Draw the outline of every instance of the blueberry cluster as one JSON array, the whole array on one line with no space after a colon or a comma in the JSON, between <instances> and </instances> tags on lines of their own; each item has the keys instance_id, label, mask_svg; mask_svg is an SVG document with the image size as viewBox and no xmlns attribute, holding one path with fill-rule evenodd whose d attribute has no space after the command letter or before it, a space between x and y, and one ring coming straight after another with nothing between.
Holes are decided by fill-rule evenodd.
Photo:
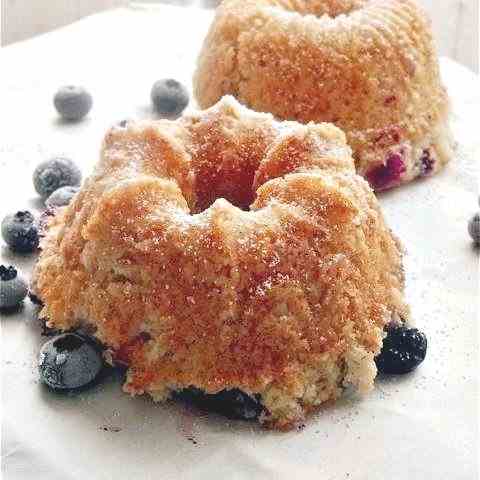
<instances>
[{"instance_id":1,"label":"blueberry cluster","mask_svg":"<svg viewBox=\"0 0 480 480\"><path fill-rule=\"evenodd\" d=\"M55 214L56 210L69 204L78 191L81 180L81 171L69 158L57 157L41 163L35 170L33 176L33 183L36 190L44 200L47 208L38 221L29 211L21 211L6 216L1 223L1 231L3 239L10 249L15 252L30 253L38 250L40 237L49 217ZM75 390L91 384L98 378L103 368L103 360L98 345L83 336L69 333L60 335L45 343L41 350L39 360L39 369L41 377L45 384L55 390ZM14 267L0 265L0 310L17 308L29 294L27 284ZM42 303L34 294L30 293L31 302Z\"/></svg>"},{"instance_id":2,"label":"blueberry cluster","mask_svg":"<svg viewBox=\"0 0 480 480\"><path fill-rule=\"evenodd\" d=\"M78 191L81 180L81 173L78 167L68 158L58 157L42 162L35 170L33 176L33 183L36 190L45 201L47 208L52 211L59 207L67 205ZM33 253L39 248L39 222L30 211L19 211L4 217L1 223L1 234L5 242L12 251L20 253Z\"/></svg>"},{"instance_id":3,"label":"blueberry cluster","mask_svg":"<svg viewBox=\"0 0 480 480\"><path fill-rule=\"evenodd\" d=\"M33 174L33 184L36 191L45 202L46 208L38 220L28 211L20 211L8 215L1 221L1 234L6 244L12 251L22 253L33 253L39 248L40 238L46 230L50 217L56 214L57 210L68 205L79 191L82 178L81 171L69 158L55 157L39 164ZM73 333L68 333L56 337L46 342L41 349L38 363L41 378L46 385L55 390L76 390L92 384L100 375L104 366L100 346L87 337ZM172 79L164 79L155 83L151 92L151 100L157 113L166 117L175 117L181 114L189 102L189 93L183 85ZM92 96L85 88L77 86L67 86L59 89L53 99L54 106L61 117L67 121L79 121L89 113L93 104ZM27 284L14 267L0 265L0 310L19 307L28 294L34 303L41 305L41 300L28 290ZM251 416L255 402L240 392L236 394L229 392L208 401L218 403L222 397L238 416ZM128 121L122 121L118 126L125 129L128 125Z\"/></svg>"},{"instance_id":4,"label":"blueberry cluster","mask_svg":"<svg viewBox=\"0 0 480 480\"><path fill-rule=\"evenodd\" d=\"M24 254L36 252L38 250L43 228L47 218L55 213L56 208L67 205L78 191L81 180L81 173L77 166L69 159L59 157L43 162L35 169L33 177L33 184L38 193L44 198L47 208L40 218L36 219L30 211L20 211L6 215L1 222L1 235L4 241L13 252ZM14 267L0 266L0 309L17 307L22 303L28 292L27 284L18 274Z\"/></svg>"},{"instance_id":5,"label":"blueberry cluster","mask_svg":"<svg viewBox=\"0 0 480 480\"><path fill-rule=\"evenodd\" d=\"M189 92L183 84L172 78L165 78L157 81L153 84L150 95L152 104L154 109L160 116L168 118L175 118L182 114L189 102ZM53 103L56 110L62 119L69 122L77 122L84 118L91 111L93 104L93 97L84 87L73 85L68 85L58 89L53 98Z\"/></svg>"},{"instance_id":6,"label":"blueberry cluster","mask_svg":"<svg viewBox=\"0 0 480 480\"><path fill-rule=\"evenodd\" d=\"M70 159L63 157L55 157L39 164L34 171L33 176L33 183L36 191L43 199L47 199L61 188L66 187L79 187L82 177L80 170Z\"/></svg>"}]
</instances>

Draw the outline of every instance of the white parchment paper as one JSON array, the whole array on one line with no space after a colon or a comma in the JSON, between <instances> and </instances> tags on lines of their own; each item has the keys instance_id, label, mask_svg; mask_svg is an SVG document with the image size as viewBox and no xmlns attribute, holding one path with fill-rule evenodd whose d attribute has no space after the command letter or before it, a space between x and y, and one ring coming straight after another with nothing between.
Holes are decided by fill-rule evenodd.
<instances>
[{"instance_id":1,"label":"white parchment paper","mask_svg":"<svg viewBox=\"0 0 480 480\"><path fill-rule=\"evenodd\" d=\"M468 218L477 208L477 163L480 154L478 117L480 102L479 78L454 62L442 59L442 74L452 97L455 135L460 145L455 160L437 177L401 188L380 197L388 222L406 245L407 292L415 321L429 335L428 359L414 375L398 378L378 379L375 391L364 399L347 398L309 418L304 429L287 433L266 432L257 426L204 414L175 404L157 405L145 398L131 398L121 392L119 378L111 377L104 384L76 396L53 395L38 382L36 355L43 340L33 307L28 300L20 313L2 317L2 469L5 479L71 480L96 479L306 479L425 480L430 479L471 480L477 477L478 328L477 323L478 252L472 247L466 230ZM53 33L3 49L0 55L0 215L26 208L36 211L41 208L30 179L35 165L52 154L67 154L88 173L97 159L102 135L112 123L126 118L151 117L149 94L153 81L170 75L190 85L195 59L212 16L210 11L169 7L145 8L136 7L100 14ZM78 124L62 124L53 110L52 97L58 86L71 83L85 85L94 96L94 108L86 120ZM2 246L0 262L16 265L28 277L35 257L14 255Z\"/></svg>"}]
</instances>

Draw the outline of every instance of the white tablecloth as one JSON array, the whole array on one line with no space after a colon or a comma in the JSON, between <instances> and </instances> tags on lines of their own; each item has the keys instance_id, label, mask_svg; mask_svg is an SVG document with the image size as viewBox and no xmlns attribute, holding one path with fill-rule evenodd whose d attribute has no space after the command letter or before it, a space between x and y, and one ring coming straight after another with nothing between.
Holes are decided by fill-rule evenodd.
<instances>
[{"instance_id":1,"label":"white tablecloth","mask_svg":"<svg viewBox=\"0 0 480 480\"><path fill-rule=\"evenodd\" d=\"M471 480L476 477L478 370L477 312L478 254L472 247L466 231L468 217L477 209L478 114L480 106L479 79L458 64L442 59L442 72L453 101L455 134L459 142L458 154L449 167L435 178L413 184L380 196L388 221L407 247L407 292L417 324L429 334L428 359L414 375L378 380L376 390L364 400L347 398L307 420L304 430L285 433L266 432L250 424L227 421L214 415L206 417L177 405L156 405L146 398L131 398L121 393L119 379L112 377L105 384L75 396L54 395L40 385L36 369L36 356L42 339L33 306L27 301L21 313L2 317L2 467L5 479L71 480L96 479L272 479L295 478L348 479ZM165 7L150 10L124 9L94 16L64 29L0 51L0 216L24 208L41 209L30 180L34 165L51 155L62 153L72 157L87 173L97 158L102 135L110 124L125 118L150 116L149 91L154 80L171 75L189 85L196 56L211 17L211 11ZM85 85L94 95L94 108L86 120L78 124L61 124L52 108L52 96L58 86L70 83ZM1 263L13 263L28 277L34 258L15 256L2 246Z\"/></svg>"}]
</instances>

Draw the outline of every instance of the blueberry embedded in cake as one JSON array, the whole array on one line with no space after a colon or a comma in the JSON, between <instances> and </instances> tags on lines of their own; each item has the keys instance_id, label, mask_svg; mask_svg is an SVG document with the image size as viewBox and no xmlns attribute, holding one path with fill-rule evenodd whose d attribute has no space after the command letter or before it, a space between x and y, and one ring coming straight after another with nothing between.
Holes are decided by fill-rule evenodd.
<instances>
[{"instance_id":1,"label":"blueberry embedded in cake","mask_svg":"<svg viewBox=\"0 0 480 480\"><path fill-rule=\"evenodd\" d=\"M387 190L402 183L402 176L406 173L406 168L404 158L404 151L391 153L387 156L385 164L378 165L366 173L365 177L375 191L382 191Z\"/></svg>"},{"instance_id":2,"label":"blueberry embedded in cake","mask_svg":"<svg viewBox=\"0 0 480 480\"><path fill-rule=\"evenodd\" d=\"M258 396L249 395L237 389L223 390L214 394L207 394L201 390L194 387L190 387L175 393L174 397L180 400L194 405L202 409L220 414L230 419L251 421L258 420L264 411L263 407Z\"/></svg>"}]
</instances>

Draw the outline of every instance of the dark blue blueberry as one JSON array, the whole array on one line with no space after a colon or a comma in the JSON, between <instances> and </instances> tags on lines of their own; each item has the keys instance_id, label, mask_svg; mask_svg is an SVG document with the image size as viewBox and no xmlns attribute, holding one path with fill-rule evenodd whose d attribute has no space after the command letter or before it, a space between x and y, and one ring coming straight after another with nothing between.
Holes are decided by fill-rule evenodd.
<instances>
[{"instance_id":1,"label":"dark blue blueberry","mask_svg":"<svg viewBox=\"0 0 480 480\"><path fill-rule=\"evenodd\" d=\"M98 379L103 367L103 360L99 349L95 343L90 341L83 336L75 333L65 333L54 338L46 342L42 347L40 351L38 365L41 378L44 383L52 389L61 390L73 390L88 386Z\"/></svg>"},{"instance_id":2,"label":"dark blue blueberry","mask_svg":"<svg viewBox=\"0 0 480 480\"><path fill-rule=\"evenodd\" d=\"M28 291L28 287L25 281L17 273L16 269L12 266L6 267L4 265L0 265L0 309L7 309L14 308L21 304L27 295Z\"/></svg>"},{"instance_id":3,"label":"dark blue blueberry","mask_svg":"<svg viewBox=\"0 0 480 480\"><path fill-rule=\"evenodd\" d=\"M36 168L33 175L33 181L35 189L44 200L61 187L70 186L76 187L80 185L82 177L80 170L70 159L62 157L57 157L40 163Z\"/></svg>"},{"instance_id":4,"label":"dark blue blueberry","mask_svg":"<svg viewBox=\"0 0 480 480\"><path fill-rule=\"evenodd\" d=\"M245 393L238 389L224 390L215 394L206 394L201 390L194 387L190 387L179 392L176 396L185 401L192 403L200 408L218 413L232 419L253 420L257 419L264 410L257 396L253 397Z\"/></svg>"},{"instance_id":5,"label":"dark blue blueberry","mask_svg":"<svg viewBox=\"0 0 480 480\"><path fill-rule=\"evenodd\" d=\"M79 187L75 186L66 186L60 188L56 190L49 196L45 202L46 206L53 209L56 208L68 205L72 199L75 194L79 191Z\"/></svg>"},{"instance_id":6,"label":"dark blue blueberry","mask_svg":"<svg viewBox=\"0 0 480 480\"><path fill-rule=\"evenodd\" d=\"M480 213L477 212L470 220L468 224L468 230L470 235L472 239L476 245L480 245Z\"/></svg>"},{"instance_id":7,"label":"dark blue blueberry","mask_svg":"<svg viewBox=\"0 0 480 480\"><path fill-rule=\"evenodd\" d=\"M28 296L31 302L34 304L39 306L43 306L43 303L41 299L34 293L30 291L29 290Z\"/></svg>"},{"instance_id":8,"label":"dark blue blueberry","mask_svg":"<svg viewBox=\"0 0 480 480\"><path fill-rule=\"evenodd\" d=\"M6 282L15 279L17 276L17 271L14 266L9 266L7 267L3 265L0 265L0 281Z\"/></svg>"},{"instance_id":9,"label":"dark blue blueberry","mask_svg":"<svg viewBox=\"0 0 480 480\"><path fill-rule=\"evenodd\" d=\"M29 253L34 251L38 248L39 240L38 230L35 219L31 213L27 211L20 211L16 213L8 215L2 220L1 229L2 237L9 247L14 251L24 253Z\"/></svg>"},{"instance_id":10,"label":"dark blue blueberry","mask_svg":"<svg viewBox=\"0 0 480 480\"><path fill-rule=\"evenodd\" d=\"M82 87L76 86L65 86L58 90L54 97L54 105L58 113L65 119L69 121L78 121L88 114L91 109L93 102L91 94Z\"/></svg>"},{"instance_id":11,"label":"dark blue blueberry","mask_svg":"<svg viewBox=\"0 0 480 480\"><path fill-rule=\"evenodd\" d=\"M179 82L173 79L163 79L154 83L151 92L151 100L156 111L161 115L167 117L178 117L183 111L189 103L189 94L186 88Z\"/></svg>"},{"instance_id":12,"label":"dark blue blueberry","mask_svg":"<svg viewBox=\"0 0 480 480\"><path fill-rule=\"evenodd\" d=\"M408 328L404 326L392 326L387 329L387 335L384 340L381 352L375 359L378 370L382 373L387 374L403 374L411 372L419 366L425 359L427 350L427 339L424 333L414 328Z\"/></svg>"},{"instance_id":13,"label":"dark blue blueberry","mask_svg":"<svg viewBox=\"0 0 480 480\"><path fill-rule=\"evenodd\" d=\"M423 176L427 176L433 172L433 170L435 163L435 159L432 157L430 149L424 149L420 160L421 162L421 175Z\"/></svg>"}]
</instances>

